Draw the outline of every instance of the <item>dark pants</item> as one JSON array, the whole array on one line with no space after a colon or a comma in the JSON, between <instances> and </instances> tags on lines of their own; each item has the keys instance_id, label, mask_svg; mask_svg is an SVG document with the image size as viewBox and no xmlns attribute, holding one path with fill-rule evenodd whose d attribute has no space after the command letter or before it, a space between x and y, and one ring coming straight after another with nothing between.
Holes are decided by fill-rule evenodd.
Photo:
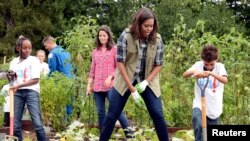
<instances>
[{"instance_id":1,"label":"dark pants","mask_svg":"<svg viewBox=\"0 0 250 141\"><path fill-rule=\"evenodd\" d=\"M94 92L94 97L95 101L98 114L98 123L100 131L101 131L103 122L106 117L105 103L105 99L107 98L109 102L111 99L111 95L110 91L106 91L108 92ZM124 113L121 113L121 114L118 119L123 129L128 130L129 125L128 120Z\"/></svg>"},{"instance_id":2,"label":"dark pants","mask_svg":"<svg viewBox=\"0 0 250 141\"><path fill-rule=\"evenodd\" d=\"M141 95L145 103L147 108L150 115L153 120L155 126L156 132L160 141L169 141L167 129L167 125L165 121L162 109L161 97L156 97L152 90L148 87L146 89ZM122 97L119 93L115 88L112 88L111 93L111 97L107 116L105 120L104 121L103 128L100 137L100 141L108 141L113 131L115 124L116 121L120 115L129 97L131 92L127 91Z\"/></svg>"},{"instance_id":3,"label":"dark pants","mask_svg":"<svg viewBox=\"0 0 250 141\"><path fill-rule=\"evenodd\" d=\"M4 112L4 127L9 127L10 125L10 113L8 112Z\"/></svg>"},{"instance_id":4,"label":"dark pants","mask_svg":"<svg viewBox=\"0 0 250 141\"><path fill-rule=\"evenodd\" d=\"M37 138L38 141L47 141L47 140L44 128L43 129L43 124L41 116L40 105L40 98L39 93L33 90L27 89L21 89L23 90L18 90L14 96L14 136L18 137L18 141L22 141L23 140L22 137L21 122L25 104L27 104L27 107L31 116L32 121L36 132Z\"/></svg>"}]
</instances>

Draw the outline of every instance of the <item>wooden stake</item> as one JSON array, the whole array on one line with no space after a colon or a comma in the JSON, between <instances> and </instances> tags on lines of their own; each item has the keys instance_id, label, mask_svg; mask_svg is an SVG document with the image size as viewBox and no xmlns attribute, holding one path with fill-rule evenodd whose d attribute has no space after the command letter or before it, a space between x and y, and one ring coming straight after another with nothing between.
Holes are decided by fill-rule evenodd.
<instances>
[{"instance_id":1,"label":"wooden stake","mask_svg":"<svg viewBox=\"0 0 250 141\"><path fill-rule=\"evenodd\" d=\"M4 65L6 64L6 56L4 56L3 66Z\"/></svg>"}]
</instances>

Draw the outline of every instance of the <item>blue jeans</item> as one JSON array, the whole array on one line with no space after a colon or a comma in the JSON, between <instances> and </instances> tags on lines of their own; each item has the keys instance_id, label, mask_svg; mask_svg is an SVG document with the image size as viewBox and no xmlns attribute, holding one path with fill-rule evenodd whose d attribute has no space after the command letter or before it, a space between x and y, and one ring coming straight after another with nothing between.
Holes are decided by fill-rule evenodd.
<instances>
[{"instance_id":1,"label":"blue jeans","mask_svg":"<svg viewBox=\"0 0 250 141\"><path fill-rule=\"evenodd\" d=\"M105 102L105 98L107 98L110 103L111 97L111 92L109 91L105 92L94 92L94 98L96 105L96 106L98 113L98 121L99 129L101 132L102 128L102 125L106 117ZM123 129L127 129L125 131L128 129L129 125L128 120L124 113L121 113L118 119Z\"/></svg>"},{"instance_id":2,"label":"blue jeans","mask_svg":"<svg viewBox=\"0 0 250 141\"><path fill-rule=\"evenodd\" d=\"M195 137L195 141L203 141L202 134L202 113L200 109L198 108L193 108L192 113L193 111L192 116L192 120L194 132ZM213 119L208 118L210 117L205 118L207 119L207 125L218 125L219 123L219 118Z\"/></svg>"},{"instance_id":3,"label":"blue jeans","mask_svg":"<svg viewBox=\"0 0 250 141\"><path fill-rule=\"evenodd\" d=\"M66 126L69 122L70 124L73 112L74 107L73 106L74 98L75 97L71 96L71 100L70 103L65 106L65 109L66 113L64 117L64 120L62 121L63 123L62 122L63 126Z\"/></svg>"},{"instance_id":4,"label":"blue jeans","mask_svg":"<svg viewBox=\"0 0 250 141\"><path fill-rule=\"evenodd\" d=\"M162 109L161 97L157 98L153 92L148 86L146 89L141 95L145 103L147 108L150 115L153 120L155 126L156 132L160 141L169 141L167 129L167 125L165 121ZM127 91L122 97L119 93L115 88L111 88L111 97L107 116L104 122L102 130L100 137L100 141L108 141L113 131L114 127L116 121L120 115L129 97L131 92Z\"/></svg>"},{"instance_id":5,"label":"blue jeans","mask_svg":"<svg viewBox=\"0 0 250 141\"><path fill-rule=\"evenodd\" d=\"M22 90L18 90L14 96L14 136L18 137L18 141L22 141L21 123L25 102L27 105L27 107L31 116L32 121L36 132L37 138L38 141L47 141L47 140L44 128L43 129L43 124L41 116L40 105L40 100L39 93L33 90L28 89L24 89Z\"/></svg>"}]
</instances>

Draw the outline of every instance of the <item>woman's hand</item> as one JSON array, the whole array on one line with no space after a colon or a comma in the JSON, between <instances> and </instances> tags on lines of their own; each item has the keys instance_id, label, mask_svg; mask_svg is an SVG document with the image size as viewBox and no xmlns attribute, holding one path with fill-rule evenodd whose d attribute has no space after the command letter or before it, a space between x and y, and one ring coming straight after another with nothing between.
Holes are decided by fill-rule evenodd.
<instances>
[{"instance_id":1,"label":"woman's hand","mask_svg":"<svg viewBox=\"0 0 250 141\"><path fill-rule=\"evenodd\" d=\"M93 92L93 84L88 83L87 88L87 95L91 95Z\"/></svg>"},{"instance_id":2,"label":"woman's hand","mask_svg":"<svg viewBox=\"0 0 250 141\"><path fill-rule=\"evenodd\" d=\"M113 76L107 76L109 77L105 80L104 85L104 86L109 87L111 87L111 83L113 78Z\"/></svg>"}]
</instances>

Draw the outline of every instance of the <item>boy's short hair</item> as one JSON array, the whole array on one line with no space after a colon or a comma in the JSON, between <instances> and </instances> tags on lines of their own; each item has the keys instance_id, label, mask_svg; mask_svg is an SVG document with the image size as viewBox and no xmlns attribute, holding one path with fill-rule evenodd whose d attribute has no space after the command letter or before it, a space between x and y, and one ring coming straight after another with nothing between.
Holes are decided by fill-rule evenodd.
<instances>
[{"instance_id":1,"label":"boy's short hair","mask_svg":"<svg viewBox=\"0 0 250 141\"><path fill-rule=\"evenodd\" d=\"M42 41L42 43L49 42L47 41L55 43L55 38L51 36L46 36Z\"/></svg>"},{"instance_id":2,"label":"boy's short hair","mask_svg":"<svg viewBox=\"0 0 250 141\"><path fill-rule=\"evenodd\" d=\"M204 47L201 52L201 57L203 61L210 62L218 59L218 50L215 46L211 45L208 45L204 46Z\"/></svg>"}]
</instances>

